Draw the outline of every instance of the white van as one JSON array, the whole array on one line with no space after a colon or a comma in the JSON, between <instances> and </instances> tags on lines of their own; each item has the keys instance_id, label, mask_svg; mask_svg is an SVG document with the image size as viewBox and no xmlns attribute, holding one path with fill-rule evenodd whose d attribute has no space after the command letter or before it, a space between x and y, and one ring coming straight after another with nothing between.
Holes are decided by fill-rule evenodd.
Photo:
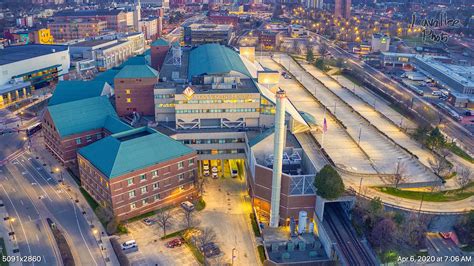
<instances>
[{"instance_id":1,"label":"white van","mask_svg":"<svg viewBox=\"0 0 474 266\"><path fill-rule=\"evenodd\" d=\"M131 240L127 241L123 243L122 244L122 250L128 250L133 248L137 248L137 245L135 240Z\"/></svg>"}]
</instances>

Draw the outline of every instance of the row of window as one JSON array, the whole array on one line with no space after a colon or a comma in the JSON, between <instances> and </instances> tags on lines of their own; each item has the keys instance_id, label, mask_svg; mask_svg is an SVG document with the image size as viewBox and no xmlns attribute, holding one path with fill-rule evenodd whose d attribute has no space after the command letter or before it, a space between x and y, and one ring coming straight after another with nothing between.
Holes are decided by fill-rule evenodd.
<instances>
[{"instance_id":1,"label":"row of window","mask_svg":"<svg viewBox=\"0 0 474 266\"><path fill-rule=\"evenodd\" d=\"M252 112L259 112L259 108L234 108L230 109L192 109L176 110L177 115L178 114L197 113L233 113Z\"/></svg>"},{"instance_id":2,"label":"row of window","mask_svg":"<svg viewBox=\"0 0 474 266\"><path fill-rule=\"evenodd\" d=\"M151 203L155 201L161 200L161 196L160 194L156 194L151 197L141 200L141 206L144 206ZM137 202L132 202L134 203L130 203L130 209L133 210L137 208ZM186 188L184 187L186 186L182 185L178 188L182 191Z\"/></svg>"},{"instance_id":3,"label":"row of window","mask_svg":"<svg viewBox=\"0 0 474 266\"><path fill-rule=\"evenodd\" d=\"M245 139L241 138L228 138L226 139L191 139L179 140L184 144L217 144L236 143L245 143Z\"/></svg>"},{"instance_id":4,"label":"row of window","mask_svg":"<svg viewBox=\"0 0 474 266\"><path fill-rule=\"evenodd\" d=\"M211 150L197 150L197 154L230 154L245 153L245 150L243 149L229 149L219 150L213 149Z\"/></svg>"},{"instance_id":5,"label":"row of window","mask_svg":"<svg viewBox=\"0 0 474 266\"><path fill-rule=\"evenodd\" d=\"M254 103L258 101L258 99L208 99L204 100L182 100L176 101L176 103L181 104L211 104L230 103Z\"/></svg>"},{"instance_id":6,"label":"row of window","mask_svg":"<svg viewBox=\"0 0 474 266\"><path fill-rule=\"evenodd\" d=\"M85 135L85 140L87 143L92 141L92 136L94 135L87 135L86 137ZM82 143L82 139L80 138L76 138L75 140L77 145L83 144ZM101 139L102 137L102 133L96 133L95 136L97 140Z\"/></svg>"},{"instance_id":7,"label":"row of window","mask_svg":"<svg viewBox=\"0 0 474 266\"><path fill-rule=\"evenodd\" d=\"M139 182L139 183L144 182L147 180L147 175L146 173L138 176ZM157 169L149 173L150 176L151 174L151 178L157 178L159 174ZM126 180L127 182L127 186L130 186L134 184L134 181L135 177L133 177ZM196 163L195 162L194 158L187 160L188 164L188 167L192 166ZM178 170L180 170L184 168L184 161L180 161L177 165L178 166ZM165 174L171 171L170 166L162 168ZM178 180L180 181L184 178L184 174L179 174L178 176Z\"/></svg>"},{"instance_id":8,"label":"row of window","mask_svg":"<svg viewBox=\"0 0 474 266\"><path fill-rule=\"evenodd\" d=\"M173 94L155 94L154 97L156 99L166 99L173 98L176 96Z\"/></svg>"}]
</instances>

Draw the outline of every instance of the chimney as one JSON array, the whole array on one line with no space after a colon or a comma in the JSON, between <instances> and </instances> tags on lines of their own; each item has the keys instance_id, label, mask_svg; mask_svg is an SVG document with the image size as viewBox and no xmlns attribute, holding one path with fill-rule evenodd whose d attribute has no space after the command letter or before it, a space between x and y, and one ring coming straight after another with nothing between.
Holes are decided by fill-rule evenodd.
<instances>
[{"instance_id":1,"label":"chimney","mask_svg":"<svg viewBox=\"0 0 474 266\"><path fill-rule=\"evenodd\" d=\"M270 221L270 227L275 228L279 226L280 215L279 214L280 203L281 183L282 170L283 152L285 145L285 136L286 132L285 119L285 114L286 94L284 90L279 89L279 90L276 94L276 105L275 122L274 145L274 161L273 166L272 185L271 198Z\"/></svg>"}]
</instances>

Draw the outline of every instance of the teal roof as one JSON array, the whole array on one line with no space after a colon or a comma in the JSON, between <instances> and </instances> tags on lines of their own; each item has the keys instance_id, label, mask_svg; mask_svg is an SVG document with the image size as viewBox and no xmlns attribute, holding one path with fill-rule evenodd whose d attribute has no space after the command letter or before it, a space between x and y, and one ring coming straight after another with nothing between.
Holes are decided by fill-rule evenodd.
<instances>
[{"instance_id":1,"label":"teal roof","mask_svg":"<svg viewBox=\"0 0 474 266\"><path fill-rule=\"evenodd\" d=\"M169 46L169 42L166 40L162 38L160 38L151 43L151 46Z\"/></svg>"},{"instance_id":2,"label":"teal roof","mask_svg":"<svg viewBox=\"0 0 474 266\"><path fill-rule=\"evenodd\" d=\"M105 84L104 81L81 81L75 80L73 81L60 81L57 85L52 97L50 99L48 103L49 106L55 105L78 100L99 96L100 96L103 90Z\"/></svg>"},{"instance_id":3,"label":"teal roof","mask_svg":"<svg viewBox=\"0 0 474 266\"><path fill-rule=\"evenodd\" d=\"M190 79L194 76L197 76L205 74L223 74L231 71L235 71L251 77L249 72L242 61L238 53L225 46L217 44L203 44L192 50L191 50L189 58L188 78Z\"/></svg>"},{"instance_id":4,"label":"teal roof","mask_svg":"<svg viewBox=\"0 0 474 266\"><path fill-rule=\"evenodd\" d=\"M249 146L252 147L260 142L266 138L274 133L275 129L274 127L271 127L267 129L260 134L253 138L249 140Z\"/></svg>"},{"instance_id":5,"label":"teal roof","mask_svg":"<svg viewBox=\"0 0 474 266\"><path fill-rule=\"evenodd\" d=\"M128 65L146 65L147 63L145 56L146 55L139 55L132 57L128 58L125 62L120 65L119 68L122 68Z\"/></svg>"},{"instance_id":6,"label":"teal roof","mask_svg":"<svg viewBox=\"0 0 474 266\"><path fill-rule=\"evenodd\" d=\"M55 105L46 107L54 122L56 128L60 136L63 137L95 129L103 128L108 116L117 117L114 108L106 96L98 96ZM119 128L114 126L114 129Z\"/></svg>"},{"instance_id":7,"label":"teal roof","mask_svg":"<svg viewBox=\"0 0 474 266\"><path fill-rule=\"evenodd\" d=\"M132 129L134 128L131 126L121 121L118 117L109 115L110 116L107 116L103 125L103 127L113 134L118 133Z\"/></svg>"},{"instance_id":8,"label":"teal roof","mask_svg":"<svg viewBox=\"0 0 474 266\"><path fill-rule=\"evenodd\" d=\"M128 66L124 66L122 70L114 77L116 78L157 78L158 76L158 72L154 69L147 65L126 65Z\"/></svg>"},{"instance_id":9,"label":"teal roof","mask_svg":"<svg viewBox=\"0 0 474 266\"><path fill-rule=\"evenodd\" d=\"M104 81L108 83L109 85L114 86L114 79L116 75L120 72L121 68L111 68L106 71L99 74L95 77L93 81Z\"/></svg>"},{"instance_id":10,"label":"teal roof","mask_svg":"<svg viewBox=\"0 0 474 266\"><path fill-rule=\"evenodd\" d=\"M194 152L194 150L175 140L148 127L142 127L111 135L105 138L80 149L78 153L86 159L107 177L110 178L118 177L131 172L159 163L180 157Z\"/></svg>"},{"instance_id":11,"label":"teal roof","mask_svg":"<svg viewBox=\"0 0 474 266\"><path fill-rule=\"evenodd\" d=\"M307 124L312 125L317 125L317 124L316 120L314 116L306 112L301 111L299 112L300 114Z\"/></svg>"}]
</instances>

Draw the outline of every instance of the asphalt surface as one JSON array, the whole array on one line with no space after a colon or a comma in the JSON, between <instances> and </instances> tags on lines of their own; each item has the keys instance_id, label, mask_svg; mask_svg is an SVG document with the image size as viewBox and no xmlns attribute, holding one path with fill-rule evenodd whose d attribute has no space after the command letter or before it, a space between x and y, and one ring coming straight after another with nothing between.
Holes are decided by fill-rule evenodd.
<instances>
[{"instance_id":1,"label":"asphalt surface","mask_svg":"<svg viewBox=\"0 0 474 266\"><path fill-rule=\"evenodd\" d=\"M41 215L36 203L32 195L22 188L23 182L14 177L12 173L8 170L5 165L0 168L0 195L10 216L15 219L10 225L13 229L21 256L41 256L41 262L31 263L25 263L22 265L59 265L55 248L55 243L52 237L49 227L45 221L45 217Z\"/></svg>"},{"instance_id":2,"label":"asphalt surface","mask_svg":"<svg viewBox=\"0 0 474 266\"><path fill-rule=\"evenodd\" d=\"M32 244L36 238L34 234L39 232L36 225L28 225L27 221L38 219L44 222L46 218L52 219L63 232L71 248L75 261L77 265L106 265L103 259L88 221L82 213L80 206L73 201L74 195L69 195L66 186L58 183L54 177L33 157L28 153L24 153L7 166L10 176L6 182L2 182L2 186L6 187L11 190L2 191L9 194L11 198L11 204L24 213L20 215L22 223L20 232L24 232L25 240L19 243L21 255L30 254L35 255L42 254L42 251L32 249ZM26 208L19 207L26 203L26 199L30 199L31 203L37 208ZM54 261L51 252L44 252L49 255L49 264ZM40 231L47 231L43 227ZM45 238L38 238L43 241Z\"/></svg>"}]
</instances>

